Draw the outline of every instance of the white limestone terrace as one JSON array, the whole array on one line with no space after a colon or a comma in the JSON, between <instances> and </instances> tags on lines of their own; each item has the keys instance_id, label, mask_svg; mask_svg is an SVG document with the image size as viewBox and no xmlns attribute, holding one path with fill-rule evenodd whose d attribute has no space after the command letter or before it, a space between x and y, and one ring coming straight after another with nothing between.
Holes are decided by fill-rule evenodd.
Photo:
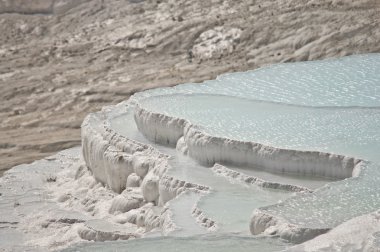
<instances>
[{"instance_id":1,"label":"white limestone terrace","mask_svg":"<svg viewBox=\"0 0 380 252\"><path fill-rule=\"evenodd\" d=\"M379 251L380 247L380 211L375 211L375 212L354 218L342 224L325 234L319 236L314 239L293 247L288 250L294 252L323 251Z\"/></svg>"},{"instance_id":2,"label":"white limestone terrace","mask_svg":"<svg viewBox=\"0 0 380 252\"><path fill-rule=\"evenodd\" d=\"M369 108L312 108L264 102L255 102L250 100L211 95L195 95L175 95L154 97L140 102L136 110L135 118L140 131L153 141L164 143L176 143L180 140L182 146L190 156L203 163L210 164L217 162L227 162L236 164L263 167L267 170L281 172L291 172L342 179L351 176L354 168L361 160L352 157L353 154L364 153L359 157L364 158L378 154L374 151L380 146L380 132L376 129L380 121L380 110ZM331 154L329 153L341 153L345 155Z\"/></svg>"},{"instance_id":3,"label":"white limestone terrace","mask_svg":"<svg viewBox=\"0 0 380 252\"><path fill-rule=\"evenodd\" d=\"M288 248L290 244L283 240L299 243L338 227L321 238L325 246L339 251L347 240L342 232L342 226L368 223L379 215L375 212L380 208L380 176L379 161L380 133L378 127L380 119L380 54L370 54L313 62L280 64L244 73L227 74L201 84L185 84L170 88L161 88L138 93L126 101L89 115L82 124L82 155L78 149L68 150L46 159L11 169L0 180L0 244L7 249L24 251L28 249L43 250L61 249L74 244L68 251L117 250L125 245L137 251L146 251L153 248L164 248L168 251L195 249L229 251L232 247L242 250L277 251ZM375 238L364 246L377 246L377 227L372 227L367 229ZM295 250L305 248L313 251L313 240L301 247L289 248ZM340 244L334 247L328 242L338 236ZM363 232L358 239L364 239L372 235ZM129 240L104 244L98 241ZM85 241L96 241L82 245L74 245Z\"/></svg>"},{"instance_id":4,"label":"white limestone terrace","mask_svg":"<svg viewBox=\"0 0 380 252\"><path fill-rule=\"evenodd\" d=\"M380 209L376 173L376 159L380 141L380 133L377 127L380 117L379 77L377 71L380 67L379 54L346 57L336 60L276 65L250 72L224 75L215 80L199 84L185 84L170 88L160 88L135 94L130 100L95 115L96 123L85 122L82 135L84 156L87 164L97 179L119 192L124 189L130 174L136 173L140 178L140 182L145 201L161 206L182 192L187 190L187 186L179 190L175 187L189 183L196 194L201 188L216 192L203 197L197 202L197 216L205 216L206 228L221 226L228 232L242 231L237 219L229 223L222 223L230 216L245 216L241 211L219 215L215 209L232 200L242 208L242 203L252 200L251 208L256 209L251 221L251 233L256 234L262 233L278 235L282 238L297 243L310 239L353 217ZM318 189L314 193L298 195L273 206L262 207L290 197L277 192L270 195L252 191L256 197L250 198L243 194L238 197L226 197L229 191L242 191L236 188L223 188L202 170L189 158L185 162L178 152L186 155L206 166L223 163L248 167L279 173L295 173L299 175L345 179ZM219 169L218 174L263 186L259 178L249 178L244 174ZM353 210L343 214L339 210L347 207L348 202L354 203ZM171 148L158 145L152 142L176 147L177 153ZM291 188L280 182L278 188ZM132 121L133 111L138 130ZM367 197L363 201L363 195L374 195ZM142 132L149 141L142 137Z\"/></svg>"},{"instance_id":5,"label":"white limestone terrace","mask_svg":"<svg viewBox=\"0 0 380 252\"><path fill-rule=\"evenodd\" d=\"M108 114L111 128L117 133L140 142L146 143L160 151L169 155L168 164L168 169L165 174L160 178L159 189L161 201L158 202L166 202L175 197L175 193L166 193L174 190L172 181L184 181L193 184L206 186L210 191L206 194L200 195L199 200L194 200L190 208L194 218L188 222L186 226L178 226L180 233L190 234L187 229L192 229L193 224L190 222L198 221L200 225L205 227L210 231L248 233L247 224L246 220L249 219L250 209L274 203L291 196L292 192L309 192L309 189L301 186L293 185L285 185L278 182L271 182L263 183L259 179L251 180L253 185L249 185L244 182L232 183L224 176L215 176L213 170L207 168L199 164L193 159L170 147L155 144L147 140L138 130L133 119L133 107L127 106L117 106ZM186 216L183 216L184 211L177 211L173 210L174 219L180 220ZM220 207L225 205L226 202L230 202L223 211L220 211ZM281 190L275 191L267 190L264 188L275 188ZM326 181L321 181L320 185L326 184ZM171 189L167 190L168 184ZM182 195L179 200L181 201Z\"/></svg>"},{"instance_id":6,"label":"white limestone terrace","mask_svg":"<svg viewBox=\"0 0 380 252\"><path fill-rule=\"evenodd\" d=\"M242 165L257 166L271 171L282 172L293 172L302 174L333 177L345 180L330 184L312 193L293 197L279 204L260 208L254 211L250 227L253 234L265 233L279 236L296 244L312 238L354 217L380 209L379 180L379 161L380 133L378 128L380 117L380 76L378 72L380 68L380 58L379 54L346 57L341 59L289 64L276 65L245 73L223 75L214 81L209 81L200 85L188 84L170 88L157 89L137 94L131 100L135 106L135 120L139 129L148 139L163 144L175 145L178 149L204 164L213 165L216 161Z\"/></svg>"}]
</instances>

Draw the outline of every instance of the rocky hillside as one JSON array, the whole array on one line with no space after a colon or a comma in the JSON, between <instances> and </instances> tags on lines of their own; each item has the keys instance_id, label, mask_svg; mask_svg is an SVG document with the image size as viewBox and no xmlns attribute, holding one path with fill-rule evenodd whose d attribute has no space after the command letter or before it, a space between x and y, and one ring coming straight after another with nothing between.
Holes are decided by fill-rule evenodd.
<instances>
[{"instance_id":1,"label":"rocky hillside","mask_svg":"<svg viewBox=\"0 0 380 252\"><path fill-rule=\"evenodd\" d=\"M161 86L168 86L186 82L196 82L216 77L219 73L252 69L271 63L319 59L368 52L380 52L380 2L376 0L282 0L278 1L252 0L237 1L233 0L191 0L104 0L0 0L0 133L0 169L5 170L17 164L28 162L51 154L59 150L80 144L80 127L83 117L89 112L99 110L102 106L119 102L126 99L136 91Z\"/></svg>"}]
</instances>

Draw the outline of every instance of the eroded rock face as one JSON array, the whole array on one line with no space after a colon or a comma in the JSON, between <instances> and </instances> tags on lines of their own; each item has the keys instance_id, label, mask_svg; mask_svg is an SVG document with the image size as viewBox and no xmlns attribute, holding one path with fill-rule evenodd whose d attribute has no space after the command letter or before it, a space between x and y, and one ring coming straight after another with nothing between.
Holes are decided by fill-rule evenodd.
<instances>
[{"instance_id":1,"label":"eroded rock face","mask_svg":"<svg viewBox=\"0 0 380 252\"><path fill-rule=\"evenodd\" d=\"M89 0L0 0L0 13L7 13L28 14L61 14L70 9Z\"/></svg>"},{"instance_id":2,"label":"eroded rock face","mask_svg":"<svg viewBox=\"0 0 380 252\"><path fill-rule=\"evenodd\" d=\"M222 26L219 26L201 33L199 37L195 40L194 45L192 49L192 54L193 52L195 58L203 59L219 58L223 58L225 55L232 54L235 50L240 41L242 30L239 28L226 28Z\"/></svg>"},{"instance_id":3,"label":"eroded rock face","mask_svg":"<svg viewBox=\"0 0 380 252\"><path fill-rule=\"evenodd\" d=\"M0 9L17 13L0 15L0 99L1 115L0 146L1 170L53 154L60 150L80 145L80 125L88 113L98 110L103 106L123 101L137 91L151 88L212 79L221 73L248 70L271 63L319 59L353 54L379 51L379 5L377 0L339 1L314 0L305 3L297 0L278 2L262 0L252 1L206 1L202 0L188 1L126 1L110 0L104 1L54 0L54 15L22 15L18 13L50 13L52 0L1 0ZM41 134L46 137L34 137Z\"/></svg>"},{"instance_id":4,"label":"eroded rock face","mask_svg":"<svg viewBox=\"0 0 380 252\"><path fill-rule=\"evenodd\" d=\"M31 14L51 14L53 13L54 5L54 1L52 0L25 0L27 1L19 0L3 0L1 1L0 2L0 13L10 13Z\"/></svg>"}]
</instances>

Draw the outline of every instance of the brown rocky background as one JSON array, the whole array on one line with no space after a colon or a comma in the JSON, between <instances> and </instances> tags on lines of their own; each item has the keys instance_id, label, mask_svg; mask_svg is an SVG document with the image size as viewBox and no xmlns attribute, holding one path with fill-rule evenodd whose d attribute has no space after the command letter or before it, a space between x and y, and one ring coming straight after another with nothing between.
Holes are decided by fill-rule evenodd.
<instances>
[{"instance_id":1,"label":"brown rocky background","mask_svg":"<svg viewBox=\"0 0 380 252\"><path fill-rule=\"evenodd\" d=\"M208 1L200 0L154 0L0 0L0 174L15 165L32 161L52 154L60 150L80 144L80 125L85 115L108 104L114 104L126 99L136 91L161 86L169 86L186 82L197 82L213 78L222 73L254 69L266 64L337 57L359 53L380 52L380 0L282 0L278 1L260 0L212 0Z\"/></svg>"}]
</instances>

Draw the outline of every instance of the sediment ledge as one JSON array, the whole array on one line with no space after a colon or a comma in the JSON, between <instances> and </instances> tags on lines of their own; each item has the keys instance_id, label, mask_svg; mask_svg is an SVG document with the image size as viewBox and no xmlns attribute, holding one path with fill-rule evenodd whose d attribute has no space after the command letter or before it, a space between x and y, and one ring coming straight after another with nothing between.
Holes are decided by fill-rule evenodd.
<instances>
[{"instance_id":1,"label":"sediment ledge","mask_svg":"<svg viewBox=\"0 0 380 252\"><path fill-rule=\"evenodd\" d=\"M189 191L197 193L208 193L210 189L206 186L199 185L181 180L178 179L168 175L165 175L160 178L160 184L159 188L160 192L160 199L162 203L165 203L186 191Z\"/></svg>"},{"instance_id":2,"label":"sediment ledge","mask_svg":"<svg viewBox=\"0 0 380 252\"><path fill-rule=\"evenodd\" d=\"M329 200L333 200L331 196L327 193L330 191L331 185L326 185L318 189L313 194L306 194L291 198L288 199L281 203L264 207L254 210L251 218L250 227L251 233L255 235L262 234L276 235L281 237L281 238L297 244L312 239L321 234L325 233L334 228L338 225L350 219L350 217L342 218L337 221L330 216L330 221L321 221L314 224L308 222L308 218L307 211L317 211L317 216L323 217L323 213L318 212L323 208L318 209L318 206L326 203L323 200L323 196ZM364 161L358 164L358 169L363 171L360 176L343 181L335 182L340 185L334 185L337 190L340 186L340 190L336 192L336 199L338 199L346 197L352 200L358 200L358 202L365 199L358 197L355 193L360 188L357 188L354 194L349 190L351 186L355 186L355 181L367 176L366 172L370 169L376 169L376 167L369 167L375 165L368 162ZM298 206L302 208L299 204L306 204L309 203L309 208L306 208L303 212L305 217L303 219L291 221L282 216L288 211L293 211ZM343 201L341 204L332 202L334 209L329 211L338 211L346 206ZM362 207L361 213L364 214L371 210L370 202L367 202L368 205ZM291 210L285 207L290 205L296 206ZM316 202L314 197L318 197L323 201ZM351 218L355 218L356 216L352 214ZM281 211L277 211L274 209L281 209ZM310 208L313 204L315 207ZM360 215L359 211L356 215ZM370 194L372 192L366 192Z\"/></svg>"},{"instance_id":3,"label":"sediment ledge","mask_svg":"<svg viewBox=\"0 0 380 252\"><path fill-rule=\"evenodd\" d=\"M264 188L276 189L280 190L298 192L306 192L311 193L312 191L311 189L301 186L296 185L284 184L273 182L266 181L259 178L253 176L249 176L239 172L235 171L224 166L219 164L215 164L211 169L215 173L225 177L228 178L248 184L254 184L260 186Z\"/></svg>"},{"instance_id":4,"label":"sediment ledge","mask_svg":"<svg viewBox=\"0 0 380 252\"><path fill-rule=\"evenodd\" d=\"M172 214L169 208L169 201L183 193L189 191L193 193L208 193L210 188L181 180L166 174L166 171L170 168L167 155L163 154L151 146L132 140L117 133L111 129L107 117L111 115L112 107L106 107L102 111L88 115L85 119L82 125L82 148L83 156L87 166L92 173L96 180L120 194L113 201L110 210L110 214L126 213L125 221L131 222L139 227L143 227L146 232L159 228L166 234L170 233L177 228L172 219ZM204 223L202 218L200 225L207 223L214 223L207 219ZM195 220L200 220L201 216L194 214Z\"/></svg>"},{"instance_id":5,"label":"sediment ledge","mask_svg":"<svg viewBox=\"0 0 380 252\"><path fill-rule=\"evenodd\" d=\"M192 209L192 215L200 225L206 228L210 231L216 231L218 228L218 226L216 222L210 218L206 216L204 212L197 206L198 202L197 202L195 206Z\"/></svg>"},{"instance_id":6,"label":"sediment ledge","mask_svg":"<svg viewBox=\"0 0 380 252\"><path fill-rule=\"evenodd\" d=\"M150 140L159 143L173 146L177 144L177 149L180 149L196 160L206 165L212 166L216 163L228 163L236 165L255 166L261 167L270 172L283 172L326 177L337 179L342 179L351 177L360 171L356 171L357 165L363 160L355 158L337 154L314 151L308 151L285 149L268 146L258 143L234 140L221 137L210 136L203 131L196 125L191 124L187 120L149 111L137 104L135 108L135 120L139 130Z\"/></svg>"},{"instance_id":7,"label":"sediment ledge","mask_svg":"<svg viewBox=\"0 0 380 252\"><path fill-rule=\"evenodd\" d=\"M380 211L379 210L365 215L359 216L341 224L325 234L321 235L316 238L296 246L290 248L286 251L290 252L311 251L343 251L341 250L350 251L380 251L380 245L379 241L380 235ZM343 243L345 247L341 247Z\"/></svg>"},{"instance_id":8,"label":"sediment ledge","mask_svg":"<svg viewBox=\"0 0 380 252\"><path fill-rule=\"evenodd\" d=\"M253 211L253 216L250 223L250 230L253 235L263 234L280 236L283 239L291 242L297 244L304 242L324 233L328 232L331 228L321 228L315 229L294 225L279 217L274 216L264 212L259 209Z\"/></svg>"},{"instance_id":9,"label":"sediment ledge","mask_svg":"<svg viewBox=\"0 0 380 252\"><path fill-rule=\"evenodd\" d=\"M133 186L141 187L142 194L146 202L152 202L157 205L163 205L184 191L202 192L206 192L210 189L205 186L195 184L180 180L164 174L170 167L168 163L168 156L160 152L151 146L137 142L121 135L110 129L105 119L106 116L104 111L88 115L82 125L82 150L85 162L97 180L105 185L109 186L114 192L121 193L128 185Z\"/></svg>"},{"instance_id":10,"label":"sediment ledge","mask_svg":"<svg viewBox=\"0 0 380 252\"><path fill-rule=\"evenodd\" d=\"M154 166L160 169L155 169L155 173L163 174L166 168L165 164L159 165L163 162L162 155L149 146L141 144L121 136L104 126L100 120L96 118L97 114L90 114L84 121L82 125L82 152L87 165L93 173L94 177L99 181L107 185L114 191L119 193L125 189L128 176L134 173L138 174L143 180L147 174L149 169ZM143 159L144 154L152 159ZM93 126L97 124L100 126Z\"/></svg>"}]
</instances>

